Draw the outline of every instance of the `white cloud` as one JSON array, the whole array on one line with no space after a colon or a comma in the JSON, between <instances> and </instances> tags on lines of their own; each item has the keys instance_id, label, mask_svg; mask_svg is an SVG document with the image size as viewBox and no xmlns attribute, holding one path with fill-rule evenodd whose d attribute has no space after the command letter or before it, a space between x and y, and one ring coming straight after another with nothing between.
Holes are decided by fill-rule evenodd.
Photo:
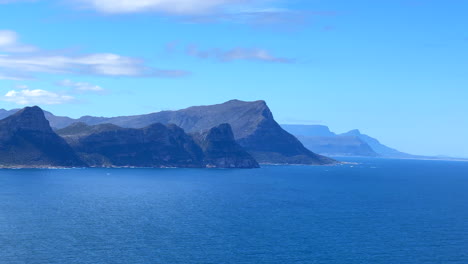
<instances>
[{"instance_id":1,"label":"white cloud","mask_svg":"<svg viewBox=\"0 0 468 264\"><path fill-rule=\"evenodd\" d=\"M86 7L91 8L104 13L124 13L147 12L159 12L180 15L196 15L206 13L223 8L225 8L242 4L250 4L261 1L257 0L74 0L77 1Z\"/></svg>"},{"instance_id":2,"label":"white cloud","mask_svg":"<svg viewBox=\"0 0 468 264\"><path fill-rule=\"evenodd\" d=\"M193 23L228 22L239 23L245 23L255 25L285 25L289 27L292 25L302 24L308 16L325 15L328 14L313 12L314 13L277 7L281 5L284 6L287 1L281 0L64 0L79 9L90 9L105 14L119 14L142 13L156 13L181 17L186 21ZM36 0L0 0L0 4L4 3L23 2L33 2Z\"/></svg>"},{"instance_id":3,"label":"white cloud","mask_svg":"<svg viewBox=\"0 0 468 264\"><path fill-rule=\"evenodd\" d=\"M200 50L195 46L189 46L187 49L187 54L194 57L205 59L214 59L219 61L228 62L242 60L259 61L263 62L276 63L292 63L295 61L290 58L278 57L273 55L268 51L264 49L254 48L246 48L238 47L228 50L215 49L207 50Z\"/></svg>"},{"instance_id":4,"label":"white cloud","mask_svg":"<svg viewBox=\"0 0 468 264\"><path fill-rule=\"evenodd\" d=\"M19 105L50 105L61 104L69 102L75 99L74 97L67 95L60 94L44 90L38 89L33 90L27 89L20 90L12 90L6 93L2 100L12 102Z\"/></svg>"},{"instance_id":5,"label":"white cloud","mask_svg":"<svg viewBox=\"0 0 468 264\"><path fill-rule=\"evenodd\" d=\"M65 80L58 82L58 85L65 87L69 87L74 89L77 92L90 92L101 93L105 92L105 89L100 86L92 84L85 82L74 82L70 80Z\"/></svg>"},{"instance_id":6,"label":"white cloud","mask_svg":"<svg viewBox=\"0 0 468 264\"><path fill-rule=\"evenodd\" d=\"M17 33L13 31L7 30L0 30L0 51L9 52L32 52L37 50L37 48L33 46L29 45L25 45L21 44L18 40L19 38Z\"/></svg>"},{"instance_id":7,"label":"white cloud","mask_svg":"<svg viewBox=\"0 0 468 264\"><path fill-rule=\"evenodd\" d=\"M11 71L20 72L25 74L32 73L67 73L122 77L181 77L188 73L181 70L162 70L149 67L144 64L144 61L130 57L121 56L116 54L110 54L98 53L96 54L89 54L78 56L70 56L58 54L47 54L15 55L0 55L0 69Z\"/></svg>"},{"instance_id":8,"label":"white cloud","mask_svg":"<svg viewBox=\"0 0 468 264\"><path fill-rule=\"evenodd\" d=\"M182 77L189 73L182 70L167 70L154 68L146 65L144 60L111 53L71 54L55 51L43 51L33 46L28 45L24 45L18 42L18 35L16 32L7 30L0 30L0 51L7 52L0 55L0 79L14 80L31 78L34 73L79 74L119 77Z\"/></svg>"}]
</instances>

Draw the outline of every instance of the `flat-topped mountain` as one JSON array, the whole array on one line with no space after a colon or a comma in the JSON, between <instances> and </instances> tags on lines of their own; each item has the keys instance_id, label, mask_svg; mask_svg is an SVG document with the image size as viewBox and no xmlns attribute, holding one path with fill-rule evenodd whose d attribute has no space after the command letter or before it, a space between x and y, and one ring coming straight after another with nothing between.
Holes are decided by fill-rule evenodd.
<instances>
[{"instance_id":1,"label":"flat-topped mountain","mask_svg":"<svg viewBox=\"0 0 468 264\"><path fill-rule=\"evenodd\" d=\"M334 132L330 131L329 127L322 125L295 125L283 124L282 127L284 129L290 133L294 135L299 135L303 137L333 137L337 135Z\"/></svg>"},{"instance_id":2,"label":"flat-topped mountain","mask_svg":"<svg viewBox=\"0 0 468 264\"><path fill-rule=\"evenodd\" d=\"M0 121L0 167L76 167L85 165L76 154L72 148L59 136L52 130L42 110L38 107L27 107Z\"/></svg>"},{"instance_id":3,"label":"flat-topped mountain","mask_svg":"<svg viewBox=\"0 0 468 264\"><path fill-rule=\"evenodd\" d=\"M73 119L66 117L59 117L48 113L47 117L53 127L60 129L73 123L80 122L90 125L96 125L108 123L127 128L142 128L155 123L174 124L182 128L188 133L200 133L225 123L231 126L235 140L260 163L297 164L309 164L313 165L332 164L337 161L316 154L304 147L298 139L286 131L275 121L272 113L264 101L245 102L237 100L233 100L222 104L203 106L198 106L176 111L165 111L143 115L114 117L110 118L86 116L78 119Z\"/></svg>"}]
</instances>

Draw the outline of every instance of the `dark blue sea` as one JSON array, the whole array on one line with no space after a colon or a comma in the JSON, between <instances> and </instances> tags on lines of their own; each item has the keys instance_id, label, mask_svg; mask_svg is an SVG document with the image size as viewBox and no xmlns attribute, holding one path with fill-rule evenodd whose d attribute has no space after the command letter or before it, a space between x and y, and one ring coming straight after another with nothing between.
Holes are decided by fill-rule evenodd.
<instances>
[{"instance_id":1,"label":"dark blue sea","mask_svg":"<svg viewBox=\"0 0 468 264\"><path fill-rule=\"evenodd\" d=\"M346 159L360 163L329 167L287 166L268 166L254 170L178 169L81 169L59 170L0 170L0 264L76 264L231 263L257 263L416 264L468 264L468 162L367 159Z\"/></svg>"}]
</instances>

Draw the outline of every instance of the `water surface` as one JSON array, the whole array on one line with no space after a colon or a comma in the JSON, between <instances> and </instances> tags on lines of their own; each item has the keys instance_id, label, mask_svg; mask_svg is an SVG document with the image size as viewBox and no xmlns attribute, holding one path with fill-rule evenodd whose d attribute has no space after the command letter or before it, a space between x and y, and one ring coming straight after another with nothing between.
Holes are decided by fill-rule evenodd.
<instances>
[{"instance_id":1,"label":"water surface","mask_svg":"<svg viewBox=\"0 0 468 264\"><path fill-rule=\"evenodd\" d=\"M255 170L153 169L85 169L63 170L0 170L0 264L74 264L223 263L276 263L397 264L468 263L468 163L463 162L359 159L360 164L329 167L285 166L269 166Z\"/></svg>"}]
</instances>

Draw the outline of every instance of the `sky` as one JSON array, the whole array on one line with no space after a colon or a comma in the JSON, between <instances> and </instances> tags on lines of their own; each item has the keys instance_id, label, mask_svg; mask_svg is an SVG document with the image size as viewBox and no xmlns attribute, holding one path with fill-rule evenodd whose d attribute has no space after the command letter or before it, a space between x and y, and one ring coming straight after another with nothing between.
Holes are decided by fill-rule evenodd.
<instances>
[{"instance_id":1,"label":"sky","mask_svg":"<svg viewBox=\"0 0 468 264\"><path fill-rule=\"evenodd\" d=\"M443 155L468 158L468 15L468 0L414 0L101 0L0 0L0 108L9 109L37 105L58 115L77 117L85 115L104 116L128 115L179 109L195 105L217 104L233 99L250 101L266 100L279 124L319 124L329 126L332 131L342 133L356 128L401 151L422 155Z\"/></svg>"}]
</instances>

